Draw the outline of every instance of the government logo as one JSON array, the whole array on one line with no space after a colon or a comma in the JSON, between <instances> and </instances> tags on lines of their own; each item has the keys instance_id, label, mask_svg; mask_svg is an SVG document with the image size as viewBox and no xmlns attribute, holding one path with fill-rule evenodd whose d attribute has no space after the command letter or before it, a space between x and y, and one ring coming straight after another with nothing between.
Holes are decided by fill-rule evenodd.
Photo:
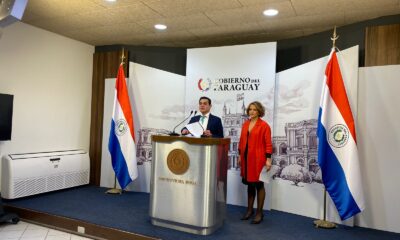
<instances>
[{"instance_id":1,"label":"government logo","mask_svg":"<svg viewBox=\"0 0 400 240\"><path fill-rule=\"evenodd\" d=\"M211 81L210 79L204 80L201 78L200 80L199 78L198 85L199 90L202 90L200 91L205 92L209 90L211 85Z\"/></svg>"}]
</instances>

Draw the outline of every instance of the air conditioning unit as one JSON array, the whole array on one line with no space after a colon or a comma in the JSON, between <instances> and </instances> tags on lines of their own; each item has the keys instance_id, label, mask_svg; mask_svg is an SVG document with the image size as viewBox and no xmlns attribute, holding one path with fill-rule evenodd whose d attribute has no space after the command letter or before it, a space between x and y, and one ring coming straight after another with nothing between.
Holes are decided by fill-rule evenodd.
<instances>
[{"instance_id":1,"label":"air conditioning unit","mask_svg":"<svg viewBox=\"0 0 400 240\"><path fill-rule=\"evenodd\" d=\"M87 152L80 150L71 150L69 151L62 151L38 153L12 154L4 156L2 160L1 196L6 199L12 199L68 188L89 183L90 169L90 160Z\"/></svg>"}]
</instances>

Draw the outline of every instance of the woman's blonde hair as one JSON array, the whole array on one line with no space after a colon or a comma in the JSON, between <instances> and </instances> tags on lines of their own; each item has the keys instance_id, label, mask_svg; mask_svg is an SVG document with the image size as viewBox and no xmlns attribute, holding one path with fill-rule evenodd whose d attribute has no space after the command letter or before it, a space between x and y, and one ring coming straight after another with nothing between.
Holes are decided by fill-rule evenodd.
<instances>
[{"instance_id":1,"label":"woman's blonde hair","mask_svg":"<svg viewBox=\"0 0 400 240\"><path fill-rule=\"evenodd\" d=\"M263 105L259 102L257 101L253 101L255 102L250 103L247 108L246 110L246 114L249 115L250 106L253 105L256 109L259 115L259 117L263 117L265 114L265 109Z\"/></svg>"}]
</instances>

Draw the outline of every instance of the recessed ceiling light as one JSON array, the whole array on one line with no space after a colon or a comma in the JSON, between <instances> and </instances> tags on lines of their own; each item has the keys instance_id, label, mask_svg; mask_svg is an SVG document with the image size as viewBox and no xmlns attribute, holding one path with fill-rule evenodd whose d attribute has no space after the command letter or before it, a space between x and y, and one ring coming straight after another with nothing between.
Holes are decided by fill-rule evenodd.
<instances>
[{"instance_id":1,"label":"recessed ceiling light","mask_svg":"<svg viewBox=\"0 0 400 240\"><path fill-rule=\"evenodd\" d=\"M268 9L266 10L262 13L266 16L276 16L279 12L278 10L274 9Z\"/></svg>"},{"instance_id":2,"label":"recessed ceiling light","mask_svg":"<svg viewBox=\"0 0 400 240\"><path fill-rule=\"evenodd\" d=\"M118 0L104 0L107 2L116 2Z\"/></svg>"},{"instance_id":3,"label":"recessed ceiling light","mask_svg":"<svg viewBox=\"0 0 400 240\"><path fill-rule=\"evenodd\" d=\"M154 25L154 28L159 30L163 30L167 29L167 26L163 24L158 24Z\"/></svg>"}]
</instances>

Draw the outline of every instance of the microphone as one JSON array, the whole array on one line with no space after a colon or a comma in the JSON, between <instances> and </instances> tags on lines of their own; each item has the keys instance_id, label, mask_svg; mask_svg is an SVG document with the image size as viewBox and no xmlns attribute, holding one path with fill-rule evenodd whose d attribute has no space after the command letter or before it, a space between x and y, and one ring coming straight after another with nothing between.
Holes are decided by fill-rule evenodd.
<instances>
[{"instance_id":1,"label":"microphone","mask_svg":"<svg viewBox=\"0 0 400 240\"><path fill-rule=\"evenodd\" d=\"M176 125L171 133L169 133L169 136L179 136L181 135L177 133L176 134L175 129L184 122L191 116L192 116L193 112L195 112L196 115L197 111L195 111L192 110L189 115L188 117L187 117L177 125Z\"/></svg>"}]
</instances>

